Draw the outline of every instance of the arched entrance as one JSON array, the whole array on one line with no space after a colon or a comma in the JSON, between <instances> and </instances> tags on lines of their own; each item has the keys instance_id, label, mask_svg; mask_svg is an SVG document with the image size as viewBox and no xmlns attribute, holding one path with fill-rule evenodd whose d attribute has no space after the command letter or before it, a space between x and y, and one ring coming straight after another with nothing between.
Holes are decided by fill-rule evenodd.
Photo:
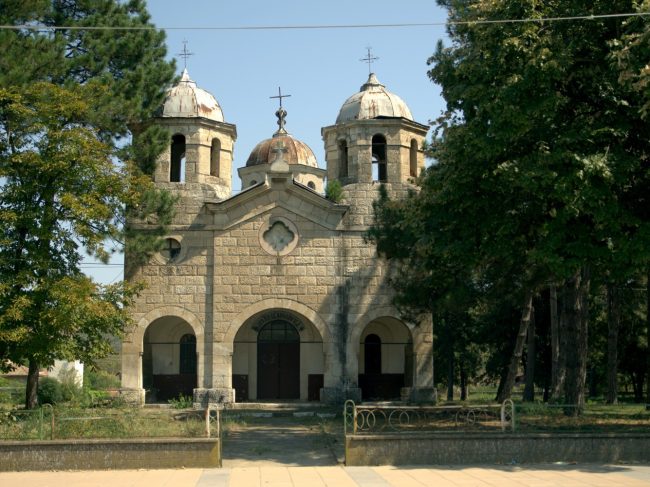
<instances>
[{"instance_id":1,"label":"arched entrance","mask_svg":"<svg viewBox=\"0 0 650 487\"><path fill-rule=\"evenodd\" d=\"M188 323L180 318L168 316L157 319L148 326L144 334L142 362L143 378L143 386L146 392L145 402L166 402L181 395L193 396L193 389L197 387L197 345L196 337L192 328Z\"/></svg>"},{"instance_id":2,"label":"arched entrance","mask_svg":"<svg viewBox=\"0 0 650 487\"><path fill-rule=\"evenodd\" d=\"M365 328L361 334L359 346L359 386L362 392L362 400L400 400L401 388L412 386L413 353L413 346L410 331L404 324L395 318L383 317L371 321Z\"/></svg>"},{"instance_id":3,"label":"arched entrance","mask_svg":"<svg viewBox=\"0 0 650 487\"><path fill-rule=\"evenodd\" d=\"M258 369L258 399L264 400L271 399L299 399L300 395L299 373L300 369L300 339L299 334L295 327L287 321L280 319L265 324L258 334L257 343Z\"/></svg>"},{"instance_id":4,"label":"arched entrance","mask_svg":"<svg viewBox=\"0 0 650 487\"><path fill-rule=\"evenodd\" d=\"M324 358L322 337L314 325L303 316L288 310L271 309L257 313L245 321L238 330L233 340L232 379L236 402L256 400L319 400L324 376Z\"/></svg>"}]
</instances>

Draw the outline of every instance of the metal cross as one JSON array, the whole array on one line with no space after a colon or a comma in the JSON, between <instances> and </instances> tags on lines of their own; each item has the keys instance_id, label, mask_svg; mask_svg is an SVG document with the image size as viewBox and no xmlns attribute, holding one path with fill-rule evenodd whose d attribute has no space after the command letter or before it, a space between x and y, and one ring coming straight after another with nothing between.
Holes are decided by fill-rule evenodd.
<instances>
[{"instance_id":1,"label":"metal cross","mask_svg":"<svg viewBox=\"0 0 650 487\"><path fill-rule=\"evenodd\" d=\"M369 70L369 74L371 74L372 70L371 66L373 61L380 59L377 57L373 57L371 53L371 47L367 47L367 57L365 58L360 59L360 61L365 62L368 64Z\"/></svg>"},{"instance_id":2,"label":"metal cross","mask_svg":"<svg viewBox=\"0 0 650 487\"><path fill-rule=\"evenodd\" d=\"M188 41L187 40L183 40L183 50L182 52L177 54L178 56L183 58L184 60L184 69L188 68L187 67L187 58L195 54L187 50L187 45Z\"/></svg>"},{"instance_id":3,"label":"metal cross","mask_svg":"<svg viewBox=\"0 0 650 487\"><path fill-rule=\"evenodd\" d=\"M272 96L268 98L279 98L279 105L281 109L282 107L282 98L289 97L291 97L291 95L282 95L280 86L279 88L278 86L278 96Z\"/></svg>"}]
</instances>

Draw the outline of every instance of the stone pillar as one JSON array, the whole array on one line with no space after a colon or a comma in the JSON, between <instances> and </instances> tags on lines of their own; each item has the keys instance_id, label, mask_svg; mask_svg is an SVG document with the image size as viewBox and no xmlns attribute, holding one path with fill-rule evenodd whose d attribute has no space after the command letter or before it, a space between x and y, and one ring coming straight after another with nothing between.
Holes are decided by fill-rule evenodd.
<instances>
[{"instance_id":1,"label":"stone pillar","mask_svg":"<svg viewBox=\"0 0 650 487\"><path fill-rule=\"evenodd\" d=\"M142 385L142 352L140 343L130 342L125 341L122 345L122 350L121 354L122 358L120 396L128 403L140 405L144 404L145 400L145 391Z\"/></svg>"},{"instance_id":2,"label":"stone pillar","mask_svg":"<svg viewBox=\"0 0 650 487\"><path fill-rule=\"evenodd\" d=\"M343 404L347 399L351 399L358 403L361 399L361 392L358 386L358 376L356 360L350 360L350 346L347 344L323 343L327 348L325 355L325 365L324 386L321 390L320 401L330 404L339 405ZM346 360L345 369L341 362L342 354L340 353L339 346L347 347L345 355ZM353 363L352 367L349 365Z\"/></svg>"},{"instance_id":3,"label":"stone pillar","mask_svg":"<svg viewBox=\"0 0 650 487\"><path fill-rule=\"evenodd\" d=\"M235 402L235 391L232 387L232 345L213 342L212 359L212 383L210 388L198 388L194 389L194 395L193 399L194 407L205 407L209 404L222 404Z\"/></svg>"},{"instance_id":4,"label":"stone pillar","mask_svg":"<svg viewBox=\"0 0 650 487\"><path fill-rule=\"evenodd\" d=\"M434 386L433 365L433 345L432 322L430 314L422 319L421 324L413 331L413 384L411 388L404 388L402 398L414 403L428 403L437 401L436 390Z\"/></svg>"}]
</instances>

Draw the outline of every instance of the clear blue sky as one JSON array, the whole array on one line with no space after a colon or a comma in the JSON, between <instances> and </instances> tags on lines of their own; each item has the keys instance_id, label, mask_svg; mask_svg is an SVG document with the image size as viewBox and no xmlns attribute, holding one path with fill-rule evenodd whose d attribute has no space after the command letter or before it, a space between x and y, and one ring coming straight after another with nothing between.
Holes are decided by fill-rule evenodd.
<instances>
[{"instance_id":1,"label":"clear blue sky","mask_svg":"<svg viewBox=\"0 0 650 487\"><path fill-rule=\"evenodd\" d=\"M238 137L235 145L233 179L233 192L240 190L240 182L235 170L242 166L257 143L271 136L277 127L274 114L278 101L269 97L277 94L278 87L291 96L283 101L287 116L287 131L312 147L321 168L326 168L320 128L334 123L340 107L347 98L357 92L368 76L368 65L359 59L366 57L368 45L379 59L373 63L372 70L387 88L401 97L410 108L415 120L425 124L438 116L444 107L439 90L427 77L427 59L433 52L438 41L446 36L444 26L386 28L253 30L220 31L194 29L204 27L217 27L433 23L446 21L446 12L435 5L434 0L333 0L316 2L301 0L252 1L194 0L148 0L148 7L153 23L167 31L168 58L176 58L179 74L183 67L183 59L176 55L183 50L183 40L187 40L188 50L194 54L187 61L188 72L198 86L212 93L220 104L226 121L237 126ZM84 269L101 283L121 279L121 269L115 266L103 269L89 268ZM122 263L121 256L116 256L112 263Z\"/></svg>"}]
</instances>

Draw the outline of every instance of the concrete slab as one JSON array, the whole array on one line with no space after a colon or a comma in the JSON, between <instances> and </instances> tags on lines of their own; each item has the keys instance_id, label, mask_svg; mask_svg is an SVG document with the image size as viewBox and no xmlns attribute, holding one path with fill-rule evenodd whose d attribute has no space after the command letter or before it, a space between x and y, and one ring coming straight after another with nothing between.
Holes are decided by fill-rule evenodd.
<instances>
[{"instance_id":1,"label":"concrete slab","mask_svg":"<svg viewBox=\"0 0 650 487\"><path fill-rule=\"evenodd\" d=\"M560 466L555 465L450 467L360 467L326 466L296 467L278 465L213 469L146 470L99 471L0 472L0 485L8 487L37 485L41 487L103 487L109 485L118 485L122 487L221 487L229 486L246 487L329 487L421 487L434 485L451 487L472 486L526 487L607 486L650 487L650 465L582 465Z\"/></svg>"}]
</instances>

